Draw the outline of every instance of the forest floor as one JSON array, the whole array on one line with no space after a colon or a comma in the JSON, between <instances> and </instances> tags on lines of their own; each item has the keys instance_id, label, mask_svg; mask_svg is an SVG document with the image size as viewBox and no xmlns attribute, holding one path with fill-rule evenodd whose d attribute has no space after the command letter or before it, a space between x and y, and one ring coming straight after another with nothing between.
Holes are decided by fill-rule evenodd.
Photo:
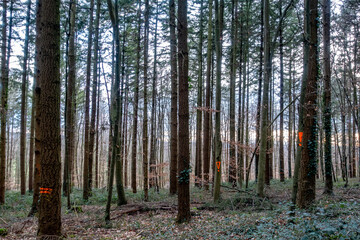
<instances>
[{"instance_id":1,"label":"forest floor","mask_svg":"<svg viewBox=\"0 0 360 240\"><path fill-rule=\"evenodd\" d=\"M142 202L142 192L134 194L129 190L126 191L128 205L116 207L116 196L114 197L111 212L111 225L105 225L104 214L107 193L105 189L94 189L92 195L86 203L81 199L81 190L74 190L72 200L78 211L67 211L65 198L63 199L62 216L63 235L70 239L213 239L360 239L360 184L358 180L352 179L346 189L343 182L336 182L334 196L323 196L323 182L317 182L317 196L316 203L308 210L292 210L290 201L292 181L288 180L284 183L274 180L266 190L268 199L261 199L256 196L254 183L250 184L249 190L239 191L231 189L227 184L222 189L222 201L217 204L212 203L211 193L194 187L191 191L191 205L192 219L190 223L180 224L175 223L177 211L177 197L169 195L167 190L162 190L158 193L150 191L149 202ZM31 218L27 217L32 201L32 196L29 192L24 196L20 196L20 192L6 192L6 204L0 207L0 236L2 228L7 230L7 235L0 238L1 239L36 239L37 223L37 217Z\"/></svg>"}]
</instances>

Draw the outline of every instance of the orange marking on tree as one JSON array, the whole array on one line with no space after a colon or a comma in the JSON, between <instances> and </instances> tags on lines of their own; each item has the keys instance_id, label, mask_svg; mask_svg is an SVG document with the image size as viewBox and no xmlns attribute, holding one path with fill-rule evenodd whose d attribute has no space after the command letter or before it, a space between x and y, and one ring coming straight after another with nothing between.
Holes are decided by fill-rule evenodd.
<instances>
[{"instance_id":1,"label":"orange marking on tree","mask_svg":"<svg viewBox=\"0 0 360 240\"><path fill-rule=\"evenodd\" d=\"M299 146L302 146L302 144L303 132L299 132Z\"/></svg>"},{"instance_id":2,"label":"orange marking on tree","mask_svg":"<svg viewBox=\"0 0 360 240\"><path fill-rule=\"evenodd\" d=\"M217 167L218 171L219 172L220 172L220 168L221 162L216 162Z\"/></svg>"}]
</instances>

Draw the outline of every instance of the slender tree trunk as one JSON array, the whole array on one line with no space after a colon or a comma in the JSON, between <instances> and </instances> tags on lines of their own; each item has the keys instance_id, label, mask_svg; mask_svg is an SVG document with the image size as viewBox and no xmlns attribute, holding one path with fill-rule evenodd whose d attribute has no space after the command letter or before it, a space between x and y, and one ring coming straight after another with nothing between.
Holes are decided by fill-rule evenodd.
<instances>
[{"instance_id":1,"label":"slender tree trunk","mask_svg":"<svg viewBox=\"0 0 360 240\"><path fill-rule=\"evenodd\" d=\"M232 43L230 57L230 107L229 111L230 120L229 118L230 124L230 146L229 155L230 159L229 166L229 176L228 181L234 186L236 186L236 157L235 153L236 149L235 138L235 92L236 87L235 86L236 73L237 69L236 66L237 66L236 62L237 50L236 46L237 44L237 33L238 11L237 13L238 1L236 0L232 0L232 18L231 39Z\"/></svg>"},{"instance_id":2,"label":"slender tree trunk","mask_svg":"<svg viewBox=\"0 0 360 240\"><path fill-rule=\"evenodd\" d=\"M222 53L223 27L224 0L220 0L220 6L217 0L215 0L216 27L215 30L216 35L215 40L217 65L216 72L216 102L215 125L215 159L216 168L215 172L214 193L214 202L219 201L220 197L221 172L221 158L222 146L220 130L221 130L221 117L220 113L221 109L221 75Z\"/></svg>"},{"instance_id":3,"label":"slender tree trunk","mask_svg":"<svg viewBox=\"0 0 360 240\"><path fill-rule=\"evenodd\" d=\"M8 68L6 58L7 50L6 46L7 34L7 0L3 0L2 19L3 24L2 25L2 45L1 49L2 53L1 62L1 82L2 86L1 93L1 123L0 146L0 201L0 205L5 204L5 180L6 158L6 126L8 103Z\"/></svg>"},{"instance_id":4,"label":"slender tree trunk","mask_svg":"<svg viewBox=\"0 0 360 240\"><path fill-rule=\"evenodd\" d=\"M89 135L90 131L89 127L90 95L90 89L91 67L91 54L92 50L93 32L93 18L94 0L90 0L90 7L89 12L90 16L89 21L88 42L87 51L86 79L85 94L85 107L84 136L85 140L84 147L84 154L83 177L83 200L87 200L89 196L91 191L89 183L90 183L90 173L91 169L89 167L89 157L90 153L89 148Z\"/></svg>"},{"instance_id":5,"label":"slender tree trunk","mask_svg":"<svg viewBox=\"0 0 360 240\"><path fill-rule=\"evenodd\" d=\"M258 90L257 105L256 126L256 143L258 143L260 138L260 126L261 106L261 98L262 90L263 70L263 62L264 42L264 0L261 0L261 17L260 15L261 20L261 24L260 49L260 56L259 73ZM259 155L259 150L256 151L255 160L255 178L257 181L258 177Z\"/></svg>"},{"instance_id":6,"label":"slender tree trunk","mask_svg":"<svg viewBox=\"0 0 360 240\"><path fill-rule=\"evenodd\" d=\"M306 39L305 44L309 44L309 59L308 70L306 73L307 82L305 94L304 116L303 117L304 127L302 144L303 148L301 153L301 157L299 175L299 185L296 202L299 207L304 208L309 206L315 199L315 180L316 172L317 136L317 92L318 70L318 53L317 49L318 43L317 37L318 11L318 0L313 0L311 1L307 0L305 2L305 23L304 34Z\"/></svg>"},{"instance_id":7,"label":"slender tree trunk","mask_svg":"<svg viewBox=\"0 0 360 240\"><path fill-rule=\"evenodd\" d=\"M65 135L65 159L64 170L63 189L64 193L68 198L67 207L71 209L70 199L70 195L72 183L71 178L72 171L71 170L74 161L74 157L75 125L75 117L76 113L75 102L76 92L75 94L76 76L76 59L75 40L76 28L75 24L76 18L76 0L72 0L70 4L70 20L69 53L69 72L67 84L66 95L67 98L66 103L66 114L65 122L66 126Z\"/></svg>"},{"instance_id":8,"label":"slender tree trunk","mask_svg":"<svg viewBox=\"0 0 360 240\"><path fill-rule=\"evenodd\" d=\"M293 131L292 127L293 121L293 113L292 109L293 109L290 105L289 110L289 116L288 121L289 119L288 130L288 177L291 178L292 178L292 160L292 153L293 137L292 135ZM289 90L288 88L289 103L293 102L292 101L292 57L292 50L290 49L289 69Z\"/></svg>"},{"instance_id":9,"label":"slender tree trunk","mask_svg":"<svg viewBox=\"0 0 360 240\"><path fill-rule=\"evenodd\" d=\"M189 142L189 93L188 70L188 46L187 9L187 0L178 0L178 22L177 26L178 32L178 60L179 66L178 70L179 74L179 97L179 115L178 113L179 121L179 139L178 146L181 151L179 151L178 172L179 170L178 187L178 209L177 222L181 223L189 221L191 217L190 212L190 193L189 189L190 175L190 169L189 165L190 161Z\"/></svg>"},{"instance_id":10,"label":"slender tree trunk","mask_svg":"<svg viewBox=\"0 0 360 240\"><path fill-rule=\"evenodd\" d=\"M257 192L259 196L264 197L265 170L266 164L266 154L268 138L268 116L269 100L268 102L269 96L269 90L271 70L270 47L270 34L269 17L269 13L270 9L269 0L264 0L264 67L265 65L264 80L263 92L262 109L260 133L261 134L260 141L259 167L258 170L258 179Z\"/></svg>"},{"instance_id":11,"label":"slender tree trunk","mask_svg":"<svg viewBox=\"0 0 360 240\"><path fill-rule=\"evenodd\" d=\"M330 46L330 19L331 15L330 11L331 7L331 3L330 0L323 0L322 4L323 6L323 35L324 57L324 93L323 97L324 109L323 117L324 124L325 140L324 145L325 149L324 153L325 171L325 186L324 193L329 195L333 193L332 163L331 144L331 79Z\"/></svg>"},{"instance_id":12,"label":"slender tree trunk","mask_svg":"<svg viewBox=\"0 0 360 240\"><path fill-rule=\"evenodd\" d=\"M138 120L138 116L139 94L139 86L140 64L140 60L141 42L140 44L141 38L141 0L138 0L138 9L137 16L138 20L137 39L137 48L135 77L134 88L134 104L133 127L132 149L131 172L131 176L132 182L131 182L133 193L136 193L137 191L136 173L137 167L137 142Z\"/></svg>"},{"instance_id":13,"label":"slender tree trunk","mask_svg":"<svg viewBox=\"0 0 360 240\"><path fill-rule=\"evenodd\" d=\"M148 70L148 61L149 29L149 19L150 11L149 0L145 0L145 18L144 41L144 87L143 91L144 97L143 122L143 164L144 186L144 201L148 201L148 165L148 125L148 116L147 110L148 112L147 106L148 102L147 95Z\"/></svg>"},{"instance_id":14,"label":"slender tree trunk","mask_svg":"<svg viewBox=\"0 0 360 240\"><path fill-rule=\"evenodd\" d=\"M155 22L154 43L154 58L153 73L152 94L151 125L150 154L150 173L149 186L150 188L155 187L156 187L157 178L156 155L156 131L155 126L157 121L156 116L157 115L156 110L157 102L156 104L157 92L156 86L157 84L157 32L159 7L156 1L156 11Z\"/></svg>"},{"instance_id":15,"label":"slender tree trunk","mask_svg":"<svg viewBox=\"0 0 360 240\"><path fill-rule=\"evenodd\" d=\"M201 136L202 128L202 112L199 108L201 108L203 101L203 95L202 97L203 91L203 53L202 55L203 47L203 10L204 12L203 5L203 0L200 0L200 28L199 32L200 36L199 35L198 57L198 61L199 66L198 71L198 76L197 99L197 107L198 107L196 114L196 146L195 169L195 185L199 187L201 186L202 178L202 156L201 152L202 140Z\"/></svg>"},{"instance_id":16,"label":"slender tree trunk","mask_svg":"<svg viewBox=\"0 0 360 240\"><path fill-rule=\"evenodd\" d=\"M98 68L97 70L98 62L99 40L99 25L101 1L97 0L96 5L95 29L94 44L93 68L92 83L92 97L91 104L92 102L91 111L91 116L89 134L88 156L89 170L89 191L91 192L92 187L93 175L93 168L94 150L95 134L97 130L96 128L95 130L96 112L97 87L97 81L98 75L97 77Z\"/></svg>"},{"instance_id":17,"label":"slender tree trunk","mask_svg":"<svg viewBox=\"0 0 360 240\"><path fill-rule=\"evenodd\" d=\"M101 93L100 88L100 69L99 72L98 76L97 97L97 105L96 128L96 140L95 159L95 188L99 188L99 132L100 134L99 125L100 107L100 98Z\"/></svg>"},{"instance_id":18,"label":"slender tree trunk","mask_svg":"<svg viewBox=\"0 0 360 240\"><path fill-rule=\"evenodd\" d=\"M60 125L60 34L60 0L39 0L39 13L36 17L40 17L37 27L38 40L36 43L36 51L38 59L38 63L37 68L39 80L41 84L41 94L38 111L40 111L41 119L40 128L47 131L41 131L41 172L40 193L41 195L39 209L39 221L37 234L42 239L47 239L51 236L59 237L61 234L61 148Z\"/></svg>"},{"instance_id":19,"label":"slender tree trunk","mask_svg":"<svg viewBox=\"0 0 360 240\"><path fill-rule=\"evenodd\" d=\"M170 135L171 133L170 142L170 194L175 194L177 191L177 170L178 148L178 121L177 117L178 111L178 97L177 99L178 91L177 58L176 36L175 27L176 29L175 12L175 0L169 0L169 10L170 44L170 51L171 73L171 124Z\"/></svg>"},{"instance_id":20,"label":"slender tree trunk","mask_svg":"<svg viewBox=\"0 0 360 240\"><path fill-rule=\"evenodd\" d=\"M280 181L283 182L285 181L284 162L284 133L283 135L284 127L284 117L283 112L281 112L280 117L280 137L279 142L280 140L279 153L279 163L280 177ZM280 26L280 32L279 36L280 40L280 111L283 109L284 105L284 82L283 51L283 28L281 23ZM280 7L279 5L280 13L280 17L282 14L282 0L280 0Z\"/></svg>"},{"instance_id":21,"label":"slender tree trunk","mask_svg":"<svg viewBox=\"0 0 360 240\"><path fill-rule=\"evenodd\" d=\"M211 80L212 48L212 12L213 0L209 0L208 9L209 13L208 14L208 20L207 53L207 60L206 83L206 95L205 106L206 110L204 114L204 134L203 139L204 137L203 150L203 168L204 166L203 172L204 186L206 190L209 190L209 181L210 159L211 146L210 144L211 140L210 135L210 127L211 113L210 109L211 105L210 106L211 90L210 92L211 85Z\"/></svg>"},{"instance_id":22,"label":"slender tree trunk","mask_svg":"<svg viewBox=\"0 0 360 240\"><path fill-rule=\"evenodd\" d=\"M31 5L31 1L28 1L27 6L26 28L25 32L24 55L24 59L22 67L23 68L22 77L22 85L21 89L22 93L21 98L21 113L20 146L20 157L21 177L21 195L24 195L26 190L25 168L26 140L26 118L27 112L26 114L27 104L27 69L28 53L29 33L30 15Z\"/></svg>"},{"instance_id":23,"label":"slender tree trunk","mask_svg":"<svg viewBox=\"0 0 360 240\"><path fill-rule=\"evenodd\" d=\"M115 46L115 76L114 83L112 86L111 107L110 111L111 119L111 125L113 125L112 140L112 145L111 162L109 172L108 191L108 195L106 208L105 213L105 220L108 224L110 221L110 211L112 195L114 176L115 164L121 164L120 153L120 139L119 135L120 127L120 115L121 110L120 89L120 46L119 25L118 8L118 4L116 0L114 5L111 0L107 0L108 8L112 24L114 34ZM120 185L117 184L118 196L118 203L126 203L125 197L123 189L118 189L122 187L121 182L121 176L117 176L120 177Z\"/></svg>"}]
</instances>

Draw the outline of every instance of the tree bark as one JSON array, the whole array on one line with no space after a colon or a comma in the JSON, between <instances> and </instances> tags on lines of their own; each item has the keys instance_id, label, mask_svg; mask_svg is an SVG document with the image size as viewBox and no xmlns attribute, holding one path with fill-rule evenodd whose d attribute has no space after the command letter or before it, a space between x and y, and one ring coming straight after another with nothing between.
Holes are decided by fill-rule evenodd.
<instances>
[{"instance_id":1,"label":"tree bark","mask_svg":"<svg viewBox=\"0 0 360 240\"><path fill-rule=\"evenodd\" d=\"M217 0L215 0L215 6L216 24L215 33L216 37L215 38L216 56L217 62L216 67L216 102L215 125L215 162L217 171L215 171L214 194L214 202L218 202L220 198L221 171L222 170L221 161L222 146L220 130L221 126L221 94L221 75L222 53L223 27L224 0L220 0L220 5Z\"/></svg>"},{"instance_id":2,"label":"tree bark","mask_svg":"<svg viewBox=\"0 0 360 240\"><path fill-rule=\"evenodd\" d=\"M90 7L89 12L90 16L89 21L88 40L87 53L86 78L85 95L85 105L84 136L85 140L84 147L84 154L83 177L83 199L87 201L90 194L91 194L90 183L90 173L91 169L89 167L89 157L90 153L89 146L89 124L90 90L91 66L91 59L93 32L93 18L94 0L90 0Z\"/></svg>"},{"instance_id":3,"label":"tree bark","mask_svg":"<svg viewBox=\"0 0 360 240\"><path fill-rule=\"evenodd\" d=\"M179 173L178 184L178 207L177 222L181 223L189 221L191 217L190 212L190 193L189 189L190 175L190 168L189 163L190 163L189 140L189 93L188 70L188 48L187 9L187 0L178 0L178 22L177 26L178 32L178 41L179 85L179 103L179 130L179 139L178 146L181 151L179 151L178 167Z\"/></svg>"},{"instance_id":4,"label":"tree bark","mask_svg":"<svg viewBox=\"0 0 360 240\"><path fill-rule=\"evenodd\" d=\"M38 41L36 43L36 50L38 59L37 68L39 82L41 83L41 94L38 111L40 111L41 119L40 128L47 131L41 131L41 153L40 157L41 165L40 199L39 212L38 236L42 239L57 238L61 235L61 148L60 125L60 23L60 0L39 0L39 13L40 19L37 26Z\"/></svg>"},{"instance_id":5,"label":"tree bark","mask_svg":"<svg viewBox=\"0 0 360 240\"><path fill-rule=\"evenodd\" d=\"M285 181L284 162L284 133L283 135L284 127L284 117L283 112L281 112L280 117L280 137L279 142L280 140L279 153L279 165L280 177L280 181L283 182ZM280 110L282 110L284 106L284 77L283 50L283 27L281 23L280 26L280 34L279 32L280 46ZM279 5L280 12L279 12L281 17L282 13L282 0L280 0L280 7Z\"/></svg>"},{"instance_id":6,"label":"tree bark","mask_svg":"<svg viewBox=\"0 0 360 240\"><path fill-rule=\"evenodd\" d=\"M264 67L265 65L264 79L262 107L261 123L260 132L261 136L260 137L260 149L259 160L258 179L257 192L260 197L264 197L265 168L266 164L266 154L268 138L268 125L269 91L270 80L271 70L270 47L270 41L269 10L270 12L269 0L264 0Z\"/></svg>"},{"instance_id":7,"label":"tree bark","mask_svg":"<svg viewBox=\"0 0 360 240\"><path fill-rule=\"evenodd\" d=\"M200 27L199 31L200 37L199 35L198 57L198 61L199 66L198 71L198 76L197 99L197 106L198 108L196 112L196 145L195 168L195 185L199 187L201 186L202 178L202 156L201 152L202 140L201 136L202 128L202 113L201 109L198 109L202 106L203 98L203 53L202 55L203 47L203 0L200 0Z\"/></svg>"},{"instance_id":8,"label":"tree bark","mask_svg":"<svg viewBox=\"0 0 360 240\"><path fill-rule=\"evenodd\" d=\"M132 178L131 184L133 192L134 193L138 192L137 191L136 173L137 165L137 142L138 120L138 116L139 94L139 84L140 66L141 36L141 0L138 0L138 7L137 16L138 20L137 39L137 48L135 77L134 88L134 104L133 127L132 149L131 172L131 180Z\"/></svg>"},{"instance_id":9,"label":"tree bark","mask_svg":"<svg viewBox=\"0 0 360 240\"><path fill-rule=\"evenodd\" d=\"M235 90L236 89L235 84L236 75L237 67L236 69L237 64L236 59L237 47L236 49L237 41L237 31L238 13L237 9L238 5L238 0L232 0L232 20L231 35L231 39L232 45L231 43L230 64L230 107L229 111L230 120L229 118L230 124L230 148L229 155L230 159L229 166L229 176L228 181L234 186L236 186L236 157L235 153L236 149L235 136Z\"/></svg>"},{"instance_id":10,"label":"tree bark","mask_svg":"<svg viewBox=\"0 0 360 240\"><path fill-rule=\"evenodd\" d=\"M323 126L325 134L324 151L325 173L325 185L324 194L332 194L333 190L332 169L332 156L331 135L332 131L331 126L331 75L330 42L330 34L331 0L323 0L322 4L323 6L323 43L324 50L323 54L324 60L324 89L323 100L324 108L323 119L324 123Z\"/></svg>"},{"instance_id":11,"label":"tree bark","mask_svg":"<svg viewBox=\"0 0 360 240\"><path fill-rule=\"evenodd\" d=\"M205 108L206 110L204 114L204 136L203 142L204 140L203 147L203 168L204 166L203 174L204 184L205 190L209 190L209 182L210 160L210 156L211 148L210 141L211 143L210 132L210 127L211 113L210 109L211 105L210 106L211 93L210 88L211 90L211 83L212 51L212 12L213 0L209 0L208 7L209 11L208 16L208 25L207 48L207 60L206 83L206 91Z\"/></svg>"},{"instance_id":12,"label":"tree bark","mask_svg":"<svg viewBox=\"0 0 360 240\"><path fill-rule=\"evenodd\" d=\"M299 173L299 184L296 203L301 208L308 207L315 199L315 184L316 168L317 164L316 160L317 150L317 85L318 77L318 53L317 49L318 43L317 37L318 11L318 1L316 0L308 1L310 0L305 0L305 29L304 27L305 43L309 46L308 63L308 70L306 73L307 82L306 86L305 95L303 123L304 123L303 136L302 144L303 148L301 153L301 157Z\"/></svg>"}]
</instances>

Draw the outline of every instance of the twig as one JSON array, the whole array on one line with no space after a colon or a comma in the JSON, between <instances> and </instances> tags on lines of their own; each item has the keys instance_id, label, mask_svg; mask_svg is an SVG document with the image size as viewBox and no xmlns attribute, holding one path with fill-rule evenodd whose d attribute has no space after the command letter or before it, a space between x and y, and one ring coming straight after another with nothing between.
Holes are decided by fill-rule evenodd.
<instances>
[{"instance_id":1,"label":"twig","mask_svg":"<svg viewBox=\"0 0 360 240\"><path fill-rule=\"evenodd\" d=\"M1 220L7 225L9 225L4 219L0 218L0 220Z\"/></svg>"}]
</instances>

